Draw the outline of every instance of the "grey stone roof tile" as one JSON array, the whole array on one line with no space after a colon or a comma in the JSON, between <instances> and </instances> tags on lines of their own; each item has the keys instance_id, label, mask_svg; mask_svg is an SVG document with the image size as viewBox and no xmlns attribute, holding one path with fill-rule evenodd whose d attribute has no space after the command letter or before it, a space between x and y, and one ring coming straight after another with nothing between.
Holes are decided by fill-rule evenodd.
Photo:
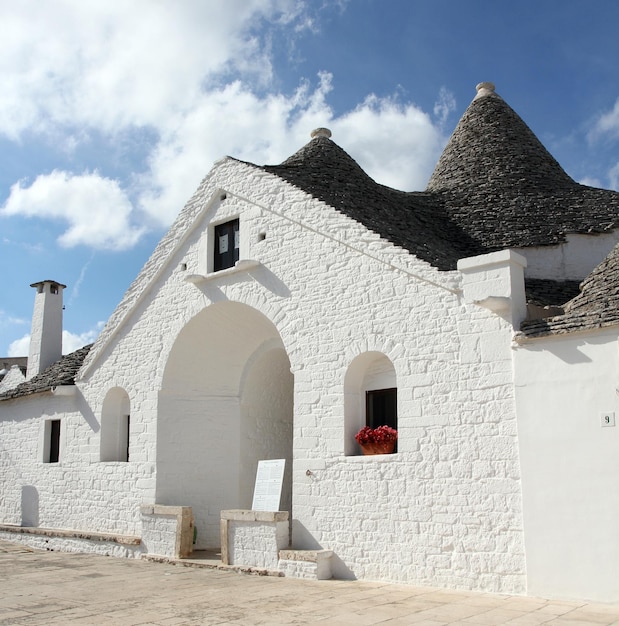
<instances>
[{"instance_id":1,"label":"grey stone roof tile","mask_svg":"<svg viewBox=\"0 0 619 626\"><path fill-rule=\"evenodd\" d=\"M276 175L354 219L393 243L402 247L441 270L454 270L459 258L511 247L519 248L552 245L563 242L567 233L603 233L619 227L619 193L580 185L570 178L518 115L485 83L486 89L481 91L465 112L446 147L424 192L403 192L381 185L372 180L349 155L324 134L317 135L303 148L279 165L266 165L263 169Z\"/></svg>"},{"instance_id":2,"label":"grey stone roof tile","mask_svg":"<svg viewBox=\"0 0 619 626\"><path fill-rule=\"evenodd\" d=\"M70 385L74 384L76 375L90 349L93 344L89 344L63 357L51 365L42 372L31 379L20 384L16 387L0 394L0 401L21 397L37 393L48 391L57 386Z\"/></svg>"},{"instance_id":3,"label":"grey stone roof tile","mask_svg":"<svg viewBox=\"0 0 619 626\"><path fill-rule=\"evenodd\" d=\"M482 249L474 240L448 218L440 195L421 192L404 192L375 183L346 152L327 137L317 136L295 154L280 165L266 165L263 169L278 176L362 224L386 239L442 270L455 269L458 258L481 253Z\"/></svg>"},{"instance_id":4,"label":"grey stone roof tile","mask_svg":"<svg viewBox=\"0 0 619 626\"><path fill-rule=\"evenodd\" d=\"M541 279L525 278L525 289L528 302L534 303L543 306L561 306L580 293L579 286L580 282L575 280L569 280L561 281L545 279Z\"/></svg>"},{"instance_id":5,"label":"grey stone roof tile","mask_svg":"<svg viewBox=\"0 0 619 626\"><path fill-rule=\"evenodd\" d=\"M521 324L520 338L530 338L589 330L619 325L619 243L605 259L581 284L579 294L568 302L564 308L564 314L540 320L525 321Z\"/></svg>"}]
</instances>

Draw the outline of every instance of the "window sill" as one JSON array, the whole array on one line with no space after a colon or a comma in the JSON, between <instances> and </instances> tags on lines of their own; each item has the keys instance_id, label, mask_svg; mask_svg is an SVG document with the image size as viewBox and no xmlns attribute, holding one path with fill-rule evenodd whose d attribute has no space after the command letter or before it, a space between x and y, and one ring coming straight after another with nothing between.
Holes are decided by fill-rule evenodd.
<instances>
[{"instance_id":1,"label":"window sill","mask_svg":"<svg viewBox=\"0 0 619 626\"><path fill-rule=\"evenodd\" d=\"M360 463L364 463L376 461L381 462L388 462L390 459L395 460L398 456L398 452L386 454L358 455L348 455L344 457L346 462Z\"/></svg>"},{"instance_id":2,"label":"window sill","mask_svg":"<svg viewBox=\"0 0 619 626\"><path fill-rule=\"evenodd\" d=\"M250 270L260 265L260 262L256 260L244 259L237 261L233 267L228 268L214 272L209 273L205 275L199 274L189 274L183 279L187 282L194 284L198 284L218 278L223 277L241 272Z\"/></svg>"}]
</instances>

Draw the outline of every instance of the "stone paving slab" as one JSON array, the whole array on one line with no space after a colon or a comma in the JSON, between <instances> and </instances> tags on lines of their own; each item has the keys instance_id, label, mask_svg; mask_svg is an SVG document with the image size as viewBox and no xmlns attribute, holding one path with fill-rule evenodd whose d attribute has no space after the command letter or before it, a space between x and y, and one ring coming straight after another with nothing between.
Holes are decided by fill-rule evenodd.
<instances>
[{"instance_id":1,"label":"stone paving slab","mask_svg":"<svg viewBox=\"0 0 619 626\"><path fill-rule=\"evenodd\" d=\"M158 626L261 625L316 624L334 626L370 626L376 624L391 626L492 626L502 624L518 626L619 626L619 605L573 602L357 581L313 581L250 575L225 570L196 568L164 563L90 555L39 551L17 544L0 541L0 625L137 626Z\"/></svg>"}]
</instances>

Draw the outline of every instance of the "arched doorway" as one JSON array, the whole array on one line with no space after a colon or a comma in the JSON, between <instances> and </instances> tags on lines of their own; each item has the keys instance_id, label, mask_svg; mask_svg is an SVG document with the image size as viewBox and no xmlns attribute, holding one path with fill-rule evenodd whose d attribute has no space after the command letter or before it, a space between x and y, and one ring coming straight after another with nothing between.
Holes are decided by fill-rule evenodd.
<instances>
[{"instance_id":1,"label":"arched doorway","mask_svg":"<svg viewBox=\"0 0 619 626\"><path fill-rule=\"evenodd\" d=\"M219 548L220 510L250 508L257 464L260 459L286 458L287 472L280 509L290 508L291 499L293 383L289 360L277 329L264 315L249 306L232 302L222 302L210 306L193 318L179 334L169 355L159 396L157 436L157 474L156 501L161 504L192 506L198 534L197 548Z\"/></svg>"}]
</instances>

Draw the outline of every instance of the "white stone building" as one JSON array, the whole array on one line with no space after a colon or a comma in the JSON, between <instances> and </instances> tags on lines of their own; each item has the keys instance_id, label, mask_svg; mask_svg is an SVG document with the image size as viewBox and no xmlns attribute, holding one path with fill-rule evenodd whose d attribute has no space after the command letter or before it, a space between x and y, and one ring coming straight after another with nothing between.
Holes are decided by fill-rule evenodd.
<instances>
[{"instance_id":1,"label":"white stone building","mask_svg":"<svg viewBox=\"0 0 619 626\"><path fill-rule=\"evenodd\" d=\"M377 184L320 128L306 146L279 166L257 166L227 157L215 164L124 296L95 344L61 358L58 349L50 362L42 330L24 381L0 393L0 536L63 549L87 549L128 556L164 552L166 530L191 508L197 530L196 549L219 549L221 511L250 508L258 460L287 459L281 510L290 511L292 549L332 550L332 575L501 592L619 602L619 496L613 480L619 472L617 415L619 378L619 193L575 184L489 83L482 83L455 131L424 192L401 192ZM396 453L362 456L353 435L369 420L398 427ZM34 285L61 312L62 284L47 280Z\"/></svg>"}]
</instances>

